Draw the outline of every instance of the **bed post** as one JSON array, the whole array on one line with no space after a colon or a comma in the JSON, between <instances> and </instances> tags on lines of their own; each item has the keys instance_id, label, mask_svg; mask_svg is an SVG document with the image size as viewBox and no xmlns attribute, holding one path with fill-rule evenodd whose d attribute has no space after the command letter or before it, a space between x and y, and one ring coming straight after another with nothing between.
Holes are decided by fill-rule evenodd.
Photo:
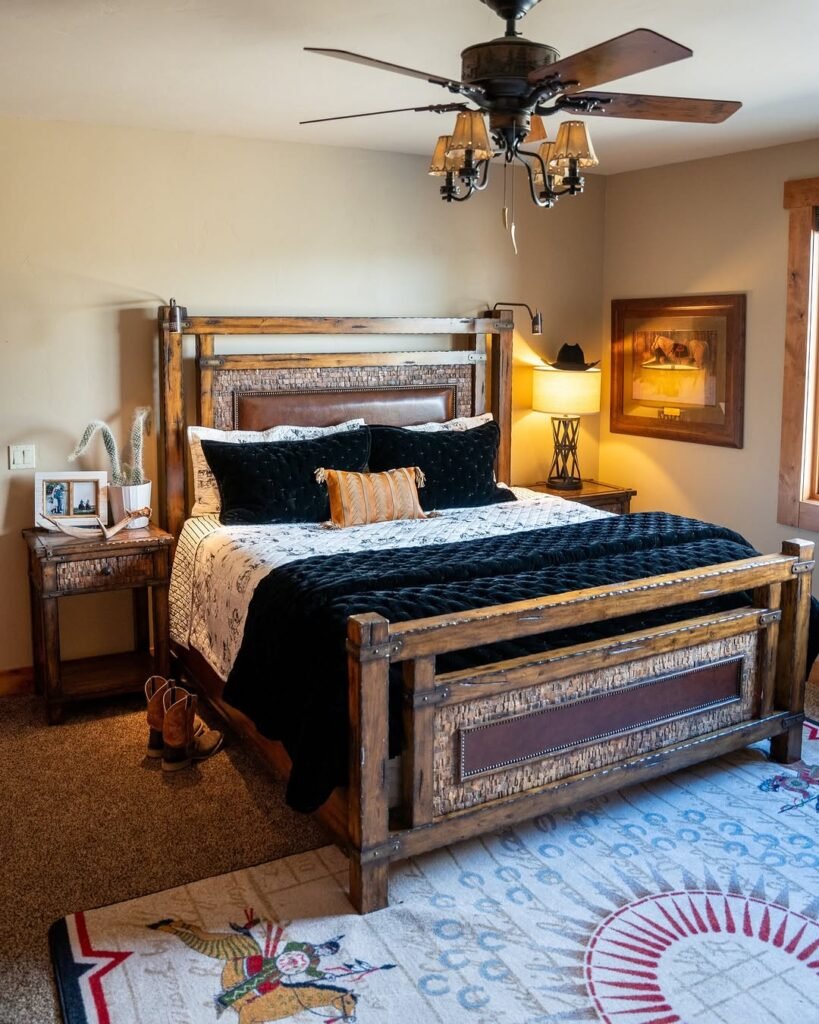
<instances>
[{"instance_id":1,"label":"bed post","mask_svg":"<svg viewBox=\"0 0 819 1024\"><path fill-rule=\"evenodd\" d=\"M182 342L184 322L187 318L187 309L178 306L172 298L170 305L161 305L158 312L160 379L160 408L163 431L161 457L164 464L164 493L161 498L164 507L163 524L166 529L178 537L186 516L185 431Z\"/></svg>"},{"instance_id":2,"label":"bed post","mask_svg":"<svg viewBox=\"0 0 819 1024\"><path fill-rule=\"evenodd\" d=\"M814 543L799 539L782 542L782 553L799 559L793 566L793 579L782 586L782 617L780 625L776 678L776 706L778 710L787 710L800 717L785 732L771 738L771 758L777 762L790 763L800 758L802 745L802 726L806 679L810 666L806 667Z\"/></svg>"},{"instance_id":3,"label":"bed post","mask_svg":"<svg viewBox=\"0 0 819 1024\"><path fill-rule=\"evenodd\" d=\"M479 315L484 318L497 320L496 329L491 336L490 367L490 397L491 411L500 429L501 436L496 469L497 479L503 482L511 484L511 406L512 370L513 322L511 309L486 310Z\"/></svg>"},{"instance_id":4,"label":"bed post","mask_svg":"<svg viewBox=\"0 0 819 1024\"><path fill-rule=\"evenodd\" d=\"M388 753L389 689L389 622L379 614L365 613L348 619L348 657L350 740L348 799L348 821L350 869L350 899L357 911L363 914L386 907L388 902L388 799L386 774Z\"/></svg>"}]
</instances>

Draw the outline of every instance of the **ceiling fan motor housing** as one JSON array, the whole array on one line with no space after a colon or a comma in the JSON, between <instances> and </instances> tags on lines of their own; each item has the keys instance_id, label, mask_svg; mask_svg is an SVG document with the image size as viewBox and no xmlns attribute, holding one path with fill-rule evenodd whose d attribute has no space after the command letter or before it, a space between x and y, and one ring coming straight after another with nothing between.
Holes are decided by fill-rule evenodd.
<instances>
[{"instance_id":1,"label":"ceiling fan motor housing","mask_svg":"<svg viewBox=\"0 0 819 1024\"><path fill-rule=\"evenodd\" d=\"M519 37L506 36L467 47L462 52L462 69L461 80L469 84L480 85L484 91L483 96L476 102L489 113L490 131L503 136L509 148L513 147L515 137L522 138L529 130L532 107L524 104L533 91L527 77L531 71L557 61L561 55L554 47Z\"/></svg>"},{"instance_id":2,"label":"ceiling fan motor housing","mask_svg":"<svg viewBox=\"0 0 819 1024\"><path fill-rule=\"evenodd\" d=\"M557 61L561 55L554 47L519 37L504 36L482 43L472 45L461 51L462 71L461 80L470 84L479 84L485 88L489 99L505 96L524 96L532 90L527 77L534 70Z\"/></svg>"}]
</instances>

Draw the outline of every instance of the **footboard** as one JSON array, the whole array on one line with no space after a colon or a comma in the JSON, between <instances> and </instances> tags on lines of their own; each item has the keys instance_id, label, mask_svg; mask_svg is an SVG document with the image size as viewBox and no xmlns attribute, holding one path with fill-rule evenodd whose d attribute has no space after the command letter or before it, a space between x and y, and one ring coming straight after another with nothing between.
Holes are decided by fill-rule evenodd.
<instances>
[{"instance_id":1,"label":"footboard","mask_svg":"<svg viewBox=\"0 0 819 1024\"><path fill-rule=\"evenodd\" d=\"M757 557L609 586L396 624L376 615L353 616L348 629L351 737L349 803L351 898L361 913L386 905L389 862L521 820L772 737L772 755L783 762L798 759L800 749L813 545L799 540L784 542L782 554ZM738 594L735 609L457 672L438 673L435 659L446 652L612 619L727 594ZM390 822L386 791L388 672L392 663L404 663L403 803Z\"/></svg>"}]
</instances>

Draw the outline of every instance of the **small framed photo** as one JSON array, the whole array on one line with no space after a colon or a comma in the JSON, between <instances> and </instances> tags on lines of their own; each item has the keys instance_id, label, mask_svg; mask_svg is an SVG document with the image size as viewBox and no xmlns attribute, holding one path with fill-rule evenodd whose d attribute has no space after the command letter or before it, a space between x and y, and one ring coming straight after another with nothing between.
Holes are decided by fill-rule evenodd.
<instances>
[{"instance_id":1,"label":"small framed photo","mask_svg":"<svg viewBox=\"0 0 819 1024\"><path fill-rule=\"evenodd\" d=\"M51 518L67 525L84 525L99 517L106 525L108 517L107 475L105 471L82 471L65 473L53 472L35 473L35 526L51 530L58 530Z\"/></svg>"},{"instance_id":2,"label":"small framed photo","mask_svg":"<svg viewBox=\"0 0 819 1024\"><path fill-rule=\"evenodd\" d=\"M612 300L611 431L696 443L742 448L746 302L744 293L666 298Z\"/></svg>"}]
</instances>

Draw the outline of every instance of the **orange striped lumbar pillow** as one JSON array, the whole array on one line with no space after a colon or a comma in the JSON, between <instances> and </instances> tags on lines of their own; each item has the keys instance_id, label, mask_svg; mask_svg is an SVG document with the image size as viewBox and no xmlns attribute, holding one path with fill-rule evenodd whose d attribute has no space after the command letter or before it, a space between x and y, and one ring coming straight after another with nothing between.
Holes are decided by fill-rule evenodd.
<instances>
[{"instance_id":1,"label":"orange striped lumbar pillow","mask_svg":"<svg viewBox=\"0 0 819 1024\"><path fill-rule=\"evenodd\" d=\"M330 503L331 519L327 526L337 528L363 525L386 521L404 519L425 519L428 515L420 508L417 487L424 487L424 475L418 467L392 469L378 473L362 473L320 468L314 473L318 482L327 484Z\"/></svg>"}]
</instances>

